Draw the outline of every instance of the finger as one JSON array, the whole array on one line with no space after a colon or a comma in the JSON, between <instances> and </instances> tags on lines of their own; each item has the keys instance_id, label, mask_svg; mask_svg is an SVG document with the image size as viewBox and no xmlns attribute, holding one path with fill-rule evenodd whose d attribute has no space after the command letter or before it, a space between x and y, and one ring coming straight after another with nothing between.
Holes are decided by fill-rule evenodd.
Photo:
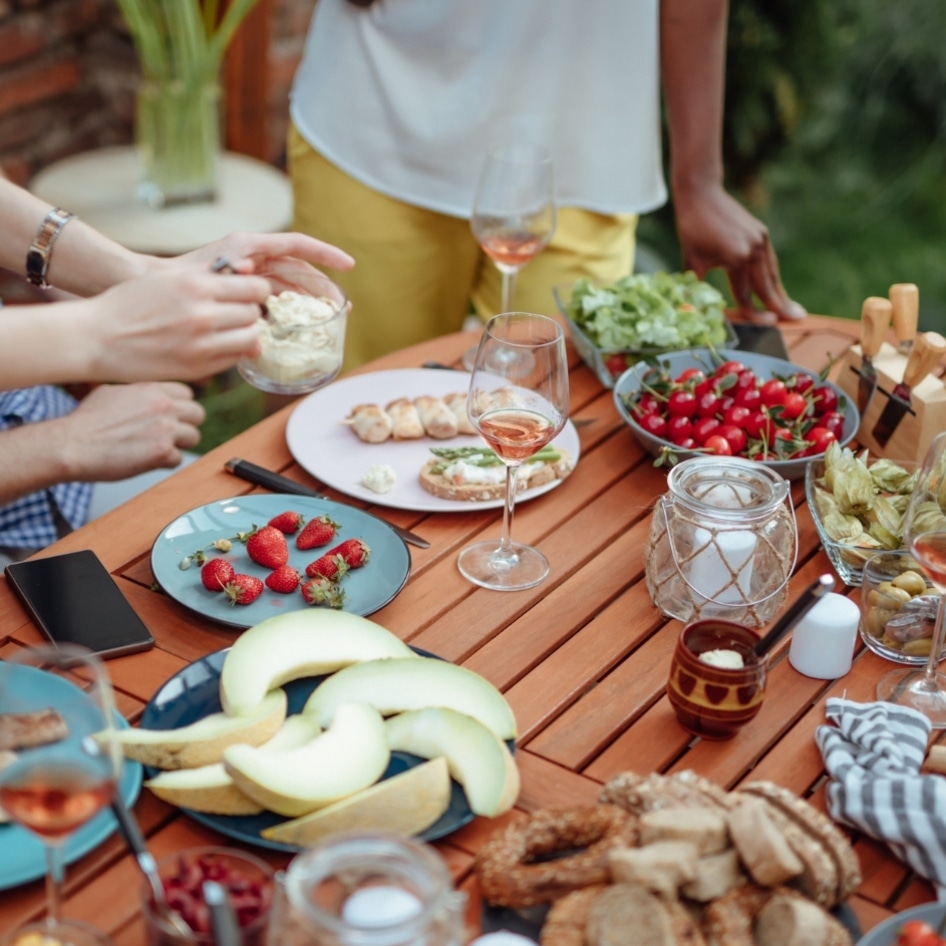
<instances>
[{"instance_id":1,"label":"finger","mask_svg":"<svg viewBox=\"0 0 946 946\"><path fill-rule=\"evenodd\" d=\"M283 233L259 235L253 234L241 234L233 236L232 255L240 260L261 257L290 256L342 270L352 269L356 261L345 251L333 245L301 233L285 232Z\"/></svg>"},{"instance_id":2,"label":"finger","mask_svg":"<svg viewBox=\"0 0 946 946\"><path fill-rule=\"evenodd\" d=\"M754 320L756 313L752 300L752 286L749 271L744 267L738 267L727 270L730 287L740 318Z\"/></svg>"},{"instance_id":3,"label":"finger","mask_svg":"<svg viewBox=\"0 0 946 946\"><path fill-rule=\"evenodd\" d=\"M191 424L181 424L178 429L174 440L176 448L185 449L190 449L196 446L200 441L200 433L197 427ZM180 461L180 454L178 458L178 464Z\"/></svg>"},{"instance_id":4,"label":"finger","mask_svg":"<svg viewBox=\"0 0 946 946\"><path fill-rule=\"evenodd\" d=\"M754 256L750 264L752 287L766 308L772 312L775 317L786 320L796 320L804 318L807 314L804 308L790 299L784 289L779 276L777 258L767 238L763 251Z\"/></svg>"}]
</instances>

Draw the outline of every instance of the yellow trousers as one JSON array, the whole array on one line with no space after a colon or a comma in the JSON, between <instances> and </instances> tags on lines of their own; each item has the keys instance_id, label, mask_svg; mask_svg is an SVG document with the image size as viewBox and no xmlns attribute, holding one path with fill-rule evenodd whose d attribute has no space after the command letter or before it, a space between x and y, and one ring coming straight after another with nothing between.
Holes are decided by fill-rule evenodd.
<instances>
[{"instance_id":1,"label":"yellow trousers","mask_svg":"<svg viewBox=\"0 0 946 946\"><path fill-rule=\"evenodd\" d=\"M501 275L473 238L468 221L403 203L354 180L311 148L294 127L290 127L287 157L294 194L294 229L338 246L356 258L355 268L347 273L331 273L353 303L346 338L345 370L387 353L459 329L472 308L484 320L499 311L501 303ZM550 245L518 273L511 309L546 314L558 312L551 289L558 284L568 288L579 276L610 282L632 270L637 215L603 215L575 208L559 208L556 231Z\"/></svg>"}]
</instances>

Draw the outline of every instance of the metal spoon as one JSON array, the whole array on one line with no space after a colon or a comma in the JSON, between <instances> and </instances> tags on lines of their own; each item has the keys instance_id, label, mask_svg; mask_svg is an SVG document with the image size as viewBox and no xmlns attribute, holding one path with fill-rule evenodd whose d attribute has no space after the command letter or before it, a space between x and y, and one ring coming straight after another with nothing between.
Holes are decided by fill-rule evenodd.
<instances>
[{"instance_id":1,"label":"metal spoon","mask_svg":"<svg viewBox=\"0 0 946 946\"><path fill-rule=\"evenodd\" d=\"M162 919L183 938L190 940L194 933L178 912L169 907L166 900L164 886L157 869L154 857L147 849L137 821L117 792L111 802L111 809L117 820L122 834L129 848L134 854L140 868L150 885L155 906Z\"/></svg>"},{"instance_id":2,"label":"metal spoon","mask_svg":"<svg viewBox=\"0 0 946 946\"><path fill-rule=\"evenodd\" d=\"M204 900L210 911L215 945L220 946L240 946L241 936L236 916L225 887L214 881L203 881L202 888Z\"/></svg>"}]
</instances>

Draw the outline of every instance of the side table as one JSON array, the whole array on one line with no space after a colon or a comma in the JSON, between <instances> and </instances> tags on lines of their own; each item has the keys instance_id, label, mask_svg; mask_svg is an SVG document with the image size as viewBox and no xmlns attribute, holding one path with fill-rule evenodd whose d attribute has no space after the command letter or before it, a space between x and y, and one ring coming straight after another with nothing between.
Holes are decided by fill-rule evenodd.
<instances>
[{"instance_id":1,"label":"side table","mask_svg":"<svg viewBox=\"0 0 946 946\"><path fill-rule=\"evenodd\" d=\"M139 165L133 145L99 149L70 156L45 168L30 181L29 189L44 200L73 212L99 231L132 250L168 256L183 253L237 230L257 232L276 232L289 228L292 217L292 195L288 178L280 170L256 159L230 152L222 153L217 200L213 202L154 209L137 200L136 193L139 177Z\"/></svg>"}]
</instances>

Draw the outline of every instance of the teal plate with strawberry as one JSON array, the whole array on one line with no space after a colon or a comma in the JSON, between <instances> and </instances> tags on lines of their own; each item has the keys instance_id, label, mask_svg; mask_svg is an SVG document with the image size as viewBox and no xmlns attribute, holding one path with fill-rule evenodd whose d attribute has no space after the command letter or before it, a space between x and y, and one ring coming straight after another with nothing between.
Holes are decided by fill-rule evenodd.
<instances>
[{"instance_id":1,"label":"teal plate with strawberry","mask_svg":"<svg viewBox=\"0 0 946 946\"><path fill-rule=\"evenodd\" d=\"M255 494L213 502L189 511L169 524L158 536L152 548L151 565L156 582L167 595L191 611L233 628L246 629L276 614L313 607L303 597L299 586L289 593L276 592L264 584L273 569L253 561L247 553L245 535L287 511L299 512L306 522L326 516L338 525L337 533L326 545L303 551L296 547L298 533L286 535L289 562L306 580L305 567L348 538L361 539L370 551L364 566L352 568L336 583L342 594L341 610L366 617L391 601L404 586L410 574L411 560L407 545L386 523L356 508L328 500L285 494ZM236 574L249 575L264 583L259 596L249 604L231 604L226 592L207 590L201 579L201 557L226 559ZM222 540L230 542L229 551L221 551L214 545Z\"/></svg>"}]
</instances>

